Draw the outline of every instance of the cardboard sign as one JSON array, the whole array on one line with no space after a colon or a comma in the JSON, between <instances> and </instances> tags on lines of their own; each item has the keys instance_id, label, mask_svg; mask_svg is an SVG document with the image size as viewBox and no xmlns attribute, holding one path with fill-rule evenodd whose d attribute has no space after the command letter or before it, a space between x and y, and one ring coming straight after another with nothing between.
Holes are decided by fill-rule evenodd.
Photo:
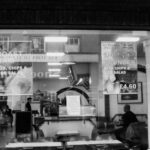
<instances>
[{"instance_id":1,"label":"cardboard sign","mask_svg":"<svg viewBox=\"0 0 150 150\"><path fill-rule=\"evenodd\" d=\"M67 104L67 111L68 115L75 116L79 116L81 114L80 103L80 96L78 95L70 95L72 96L68 95L70 96L66 96Z\"/></svg>"}]
</instances>

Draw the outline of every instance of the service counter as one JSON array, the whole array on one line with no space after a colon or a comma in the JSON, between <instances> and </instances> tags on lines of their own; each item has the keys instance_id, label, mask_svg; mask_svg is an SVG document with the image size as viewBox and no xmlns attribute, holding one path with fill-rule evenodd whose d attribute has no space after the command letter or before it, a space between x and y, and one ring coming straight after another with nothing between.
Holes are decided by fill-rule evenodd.
<instances>
[{"instance_id":1,"label":"service counter","mask_svg":"<svg viewBox=\"0 0 150 150\"><path fill-rule=\"evenodd\" d=\"M78 132L81 135L79 136L89 137L87 138L91 139L91 134L93 129L96 125L96 116L61 116L59 117L35 117L35 123L38 124L39 124L40 128L44 133L44 136L47 137L54 137L56 136L58 132L63 131L69 132L74 131Z\"/></svg>"},{"instance_id":2,"label":"service counter","mask_svg":"<svg viewBox=\"0 0 150 150\"><path fill-rule=\"evenodd\" d=\"M94 150L100 149L104 149L110 150L108 149L114 150L122 148L124 148L124 145L119 141L115 139L109 138L92 140L91 136L93 130L96 126L97 125L93 122L96 120L96 116L62 116L58 117L35 117L35 123L39 125L39 129L43 131L44 135L45 136L40 139L34 139L34 141L28 142L20 142L8 143L5 148L9 150L10 149L20 150L25 149L37 150L41 149L50 150L54 148L54 149L71 150L79 147L84 149L86 148Z\"/></svg>"},{"instance_id":3,"label":"service counter","mask_svg":"<svg viewBox=\"0 0 150 150\"><path fill-rule=\"evenodd\" d=\"M63 149L63 150L76 148L77 150L80 146L80 150L82 148L87 149L98 150L99 148L105 150L113 150L126 149L122 143L120 141L116 140L108 140L94 141L91 140L87 141L72 141L63 143L61 142L38 142L22 143L10 143L6 145L5 149L10 150L14 149L15 150L22 150L26 149L35 150L50 150L54 148L55 148L55 150L59 149Z\"/></svg>"}]
</instances>

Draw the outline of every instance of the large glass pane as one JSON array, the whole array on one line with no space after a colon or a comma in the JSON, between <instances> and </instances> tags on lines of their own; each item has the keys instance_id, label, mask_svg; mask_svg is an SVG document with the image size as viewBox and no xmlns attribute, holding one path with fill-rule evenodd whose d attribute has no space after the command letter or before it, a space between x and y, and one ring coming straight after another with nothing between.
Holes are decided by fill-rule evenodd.
<instances>
[{"instance_id":1,"label":"large glass pane","mask_svg":"<svg viewBox=\"0 0 150 150\"><path fill-rule=\"evenodd\" d=\"M140 32L124 31L103 31L67 30L27 30L25 31L19 30L5 31L0 30L0 46L1 50L0 57L0 130L0 147L12 147L52 147L62 148L66 145L68 149L80 145L88 145L95 148L100 147L104 149L117 149L124 148L125 145L129 146L141 146L145 148L147 145L147 120L148 110L146 70L148 66L145 57L145 48L142 43L148 39L148 33L144 37ZM125 37L129 37L124 41L119 42L115 40L119 37ZM125 127L125 115L128 111L130 113L127 120L128 124ZM128 41L130 37L139 38L137 41ZM19 142L25 143L19 146ZM137 139L132 140L135 135Z\"/></svg>"}]
</instances>

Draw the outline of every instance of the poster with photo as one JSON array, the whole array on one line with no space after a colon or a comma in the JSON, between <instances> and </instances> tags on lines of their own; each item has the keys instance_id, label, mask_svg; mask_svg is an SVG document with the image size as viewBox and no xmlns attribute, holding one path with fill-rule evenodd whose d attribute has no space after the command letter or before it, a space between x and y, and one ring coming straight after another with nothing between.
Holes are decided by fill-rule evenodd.
<instances>
[{"instance_id":1,"label":"poster with photo","mask_svg":"<svg viewBox=\"0 0 150 150\"><path fill-rule=\"evenodd\" d=\"M5 51L6 53L9 49L9 37L7 36L0 36L0 53Z\"/></svg>"},{"instance_id":2,"label":"poster with photo","mask_svg":"<svg viewBox=\"0 0 150 150\"><path fill-rule=\"evenodd\" d=\"M44 37L31 37L31 53L36 54L44 54L45 53L44 44Z\"/></svg>"},{"instance_id":3,"label":"poster with photo","mask_svg":"<svg viewBox=\"0 0 150 150\"><path fill-rule=\"evenodd\" d=\"M27 40L25 41L9 41L9 49L8 54L30 54L31 52L31 41Z\"/></svg>"},{"instance_id":4,"label":"poster with photo","mask_svg":"<svg viewBox=\"0 0 150 150\"><path fill-rule=\"evenodd\" d=\"M32 71L32 63L26 63L16 62L14 63L1 63L0 66L0 95L32 95L33 81L32 76L33 78Z\"/></svg>"},{"instance_id":5,"label":"poster with photo","mask_svg":"<svg viewBox=\"0 0 150 150\"><path fill-rule=\"evenodd\" d=\"M117 42L105 41L101 43L101 49L102 55L101 53L102 59L102 64L103 84L103 93L106 94L136 94L138 90L137 81L137 50L136 43L126 42Z\"/></svg>"}]
</instances>

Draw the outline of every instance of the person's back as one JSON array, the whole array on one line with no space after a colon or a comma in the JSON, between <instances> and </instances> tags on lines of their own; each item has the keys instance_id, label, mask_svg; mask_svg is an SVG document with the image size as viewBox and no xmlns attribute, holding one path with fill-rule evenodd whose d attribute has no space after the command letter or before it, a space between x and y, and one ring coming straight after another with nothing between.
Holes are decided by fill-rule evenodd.
<instances>
[{"instance_id":1,"label":"person's back","mask_svg":"<svg viewBox=\"0 0 150 150\"><path fill-rule=\"evenodd\" d=\"M139 122L138 121L135 114L133 112L129 111L128 111L123 115L122 120L123 118L123 125L126 129L131 123L135 122Z\"/></svg>"},{"instance_id":2,"label":"person's back","mask_svg":"<svg viewBox=\"0 0 150 150\"><path fill-rule=\"evenodd\" d=\"M131 111L130 110L130 105L125 105L124 108L124 112L125 112L122 117L123 125L122 123L122 128L119 128L119 129L115 131L116 138L121 141L123 141L125 138L125 134L127 129L130 124L134 122L138 122L138 121L135 114Z\"/></svg>"}]
</instances>

